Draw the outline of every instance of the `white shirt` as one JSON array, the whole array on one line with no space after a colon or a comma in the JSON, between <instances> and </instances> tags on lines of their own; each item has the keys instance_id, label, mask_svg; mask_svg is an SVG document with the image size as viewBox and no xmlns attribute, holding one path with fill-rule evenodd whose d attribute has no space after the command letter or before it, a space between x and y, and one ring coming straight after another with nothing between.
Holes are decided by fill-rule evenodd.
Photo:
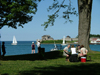
<instances>
[{"instance_id":1,"label":"white shirt","mask_svg":"<svg viewBox=\"0 0 100 75\"><path fill-rule=\"evenodd\" d=\"M64 50L69 51L68 50L68 47L65 47ZM63 55L66 56L66 55L65 51L63 51ZM68 53L69 52L67 52L67 53Z\"/></svg>"},{"instance_id":2,"label":"white shirt","mask_svg":"<svg viewBox=\"0 0 100 75\"><path fill-rule=\"evenodd\" d=\"M68 47L65 47L64 50L68 51Z\"/></svg>"},{"instance_id":3,"label":"white shirt","mask_svg":"<svg viewBox=\"0 0 100 75\"><path fill-rule=\"evenodd\" d=\"M37 47L40 47L40 42L37 42Z\"/></svg>"},{"instance_id":4,"label":"white shirt","mask_svg":"<svg viewBox=\"0 0 100 75\"><path fill-rule=\"evenodd\" d=\"M82 49L81 47L81 51L84 53L82 54L86 54L86 50L89 51L87 49L83 47Z\"/></svg>"},{"instance_id":5,"label":"white shirt","mask_svg":"<svg viewBox=\"0 0 100 75\"><path fill-rule=\"evenodd\" d=\"M78 54L76 52L76 48L71 48L71 53L74 54Z\"/></svg>"}]
</instances>

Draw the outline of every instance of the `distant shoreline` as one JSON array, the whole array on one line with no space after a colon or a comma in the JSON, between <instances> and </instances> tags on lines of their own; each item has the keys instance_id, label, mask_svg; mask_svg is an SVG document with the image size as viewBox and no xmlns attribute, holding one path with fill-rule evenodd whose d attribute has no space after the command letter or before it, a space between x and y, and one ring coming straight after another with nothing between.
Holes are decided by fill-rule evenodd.
<instances>
[{"instance_id":1,"label":"distant shoreline","mask_svg":"<svg viewBox=\"0 0 100 75\"><path fill-rule=\"evenodd\" d=\"M40 43L43 44L55 44L53 43ZM67 45L70 44L78 44L76 43L66 43ZM63 44L61 43L54 43L57 44Z\"/></svg>"},{"instance_id":2,"label":"distant shoreline","mask_svg":"<svg viewBox=\"0 0 100 75\"><path fill-rule=\"evenodd\" d=\"M90 45L100 45L99 43L90 43ZM66 43L67 45L70 44L79 44L77 43ZM53 43L40 43L43 44L55 44ZM61 43L54 43L57 44L63 44Z\"/></svg>"}]
</instances>

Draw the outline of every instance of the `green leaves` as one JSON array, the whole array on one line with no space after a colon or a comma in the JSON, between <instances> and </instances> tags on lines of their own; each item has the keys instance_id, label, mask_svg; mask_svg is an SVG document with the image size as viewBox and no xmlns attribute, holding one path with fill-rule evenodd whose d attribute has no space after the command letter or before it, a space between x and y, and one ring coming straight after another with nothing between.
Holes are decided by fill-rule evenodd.
<instances>
[{"instance_id":1,"label":"green leaves","mask_svg":"<svg viewBox=\"0 0 100 75\"><path fill-rule=\"evenodd\" d=\"M27 23L32 20L32 16L28 14L32 14L30 13L35 14L37 11L37 3L41 1L42 0L0 0L0 11L1 9L0 16L0 30L3 26L7 25L8 27L17 28L17 26L19 26L23 27L23 24Z\"/></svg>"},{"instance_id":2,"label":"green leaves","mask_svg":"<svg viewBox=\"0 0 100 75\"><path fill-rule=\"evenodd\" d=\"M49 25L52 26L54 25L55 19L60 15L56 14L51 14L53 15L48 15L48 21L44 22L45 23L40 26L44 26L44 30L46 30L46 29Z\"/></svg>"},{"instance_id":3,"label":"green leaves","mask_svg":"<svg viewBox=\"0 0 100 75\"><path fill-rule=\"evenodd\" d=\"M49 8L47 9L48 10L48 13L51 10L55 9L55 11L54 14L48 16L48 20L46 22L44 22L44 24L41 25L44 26L45 31L48 26L53 26L56 18L59 17L59 12L60 12L61 8L64 8L66 10L62 12L63 15L62 15L62 18L64 18L65 19L65 24L66 22L74 22L70 19L70 15L75 15L78 16L78 13L75 11L75 8L74 8L71 6L71 1L69 2L69 5L66 4L64 4L65 0L62 1L62 2L59 2L59 0L53 0L54 1L53 4L51 6L49 6ZM66 9L67 9L67 10Z\"/></svg>"}]
</instances>

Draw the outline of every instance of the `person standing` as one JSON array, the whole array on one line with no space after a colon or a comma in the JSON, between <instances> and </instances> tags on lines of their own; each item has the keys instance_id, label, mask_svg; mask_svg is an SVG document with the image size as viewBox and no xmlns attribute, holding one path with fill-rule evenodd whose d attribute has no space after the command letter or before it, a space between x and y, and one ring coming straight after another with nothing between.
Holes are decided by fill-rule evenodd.
<instances>
[{"instance_id":1,"label":"person standing","mask_svg":"<svg viewBox=\"0 0 100 75\"><path fill-rule=\"evenodd\" d=\"M3 58L5 54L6 54L5 47L5 42L2 42L2 49L3 55L2 53Z\"/></svg>"},{"instance_id":2,"label":"person standing","mask_svg":"<svg viewBox=\"0 0 100 75\"><path fill-rule=\"evenodd\" d=\"M37 43L38 50L38 54L40 49L41 47L40 46L41 44L39 40Z\"/></svg>"},{"instance_id":3,"label":"person standing","mask_svg":"<svg viewBox=\"0 0 100 75\"><path fill-rule=\"evenodd\" d=\"M35 45L33 41L31 46L32 48L32 54L34 52L35 54Z\"/></svg>"}]
</instances>

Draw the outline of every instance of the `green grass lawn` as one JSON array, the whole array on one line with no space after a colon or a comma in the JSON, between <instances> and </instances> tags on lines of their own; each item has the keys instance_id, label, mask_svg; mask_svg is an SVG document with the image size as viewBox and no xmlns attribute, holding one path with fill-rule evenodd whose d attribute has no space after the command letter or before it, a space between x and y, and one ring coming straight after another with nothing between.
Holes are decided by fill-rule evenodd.
<instances>
[{"instance_id":1,"label":"green grass lawn","mask_svg":"<svg viewBox=\"0 0 100 75\"><path fill-rule=\"evenodd\" d=\"M64 74L69 75L75 75L73 74L78 75L100 75L100 69L99 71L100 65L100 52L92 52L87 54L92 56L90 57L92 58L90 62L88 57L87 60L87 62L86 63L78 62L67 62L65 58L66 57L62 57L62 51L56 51L54 52L49 52L45 53L45 57L44 60L41 60L39 56L39 54L32 54L20 55L10 56L6 56L2 59L4 60L0 60L0 75L66 75Z\"/></svg>"}]
</instances>

